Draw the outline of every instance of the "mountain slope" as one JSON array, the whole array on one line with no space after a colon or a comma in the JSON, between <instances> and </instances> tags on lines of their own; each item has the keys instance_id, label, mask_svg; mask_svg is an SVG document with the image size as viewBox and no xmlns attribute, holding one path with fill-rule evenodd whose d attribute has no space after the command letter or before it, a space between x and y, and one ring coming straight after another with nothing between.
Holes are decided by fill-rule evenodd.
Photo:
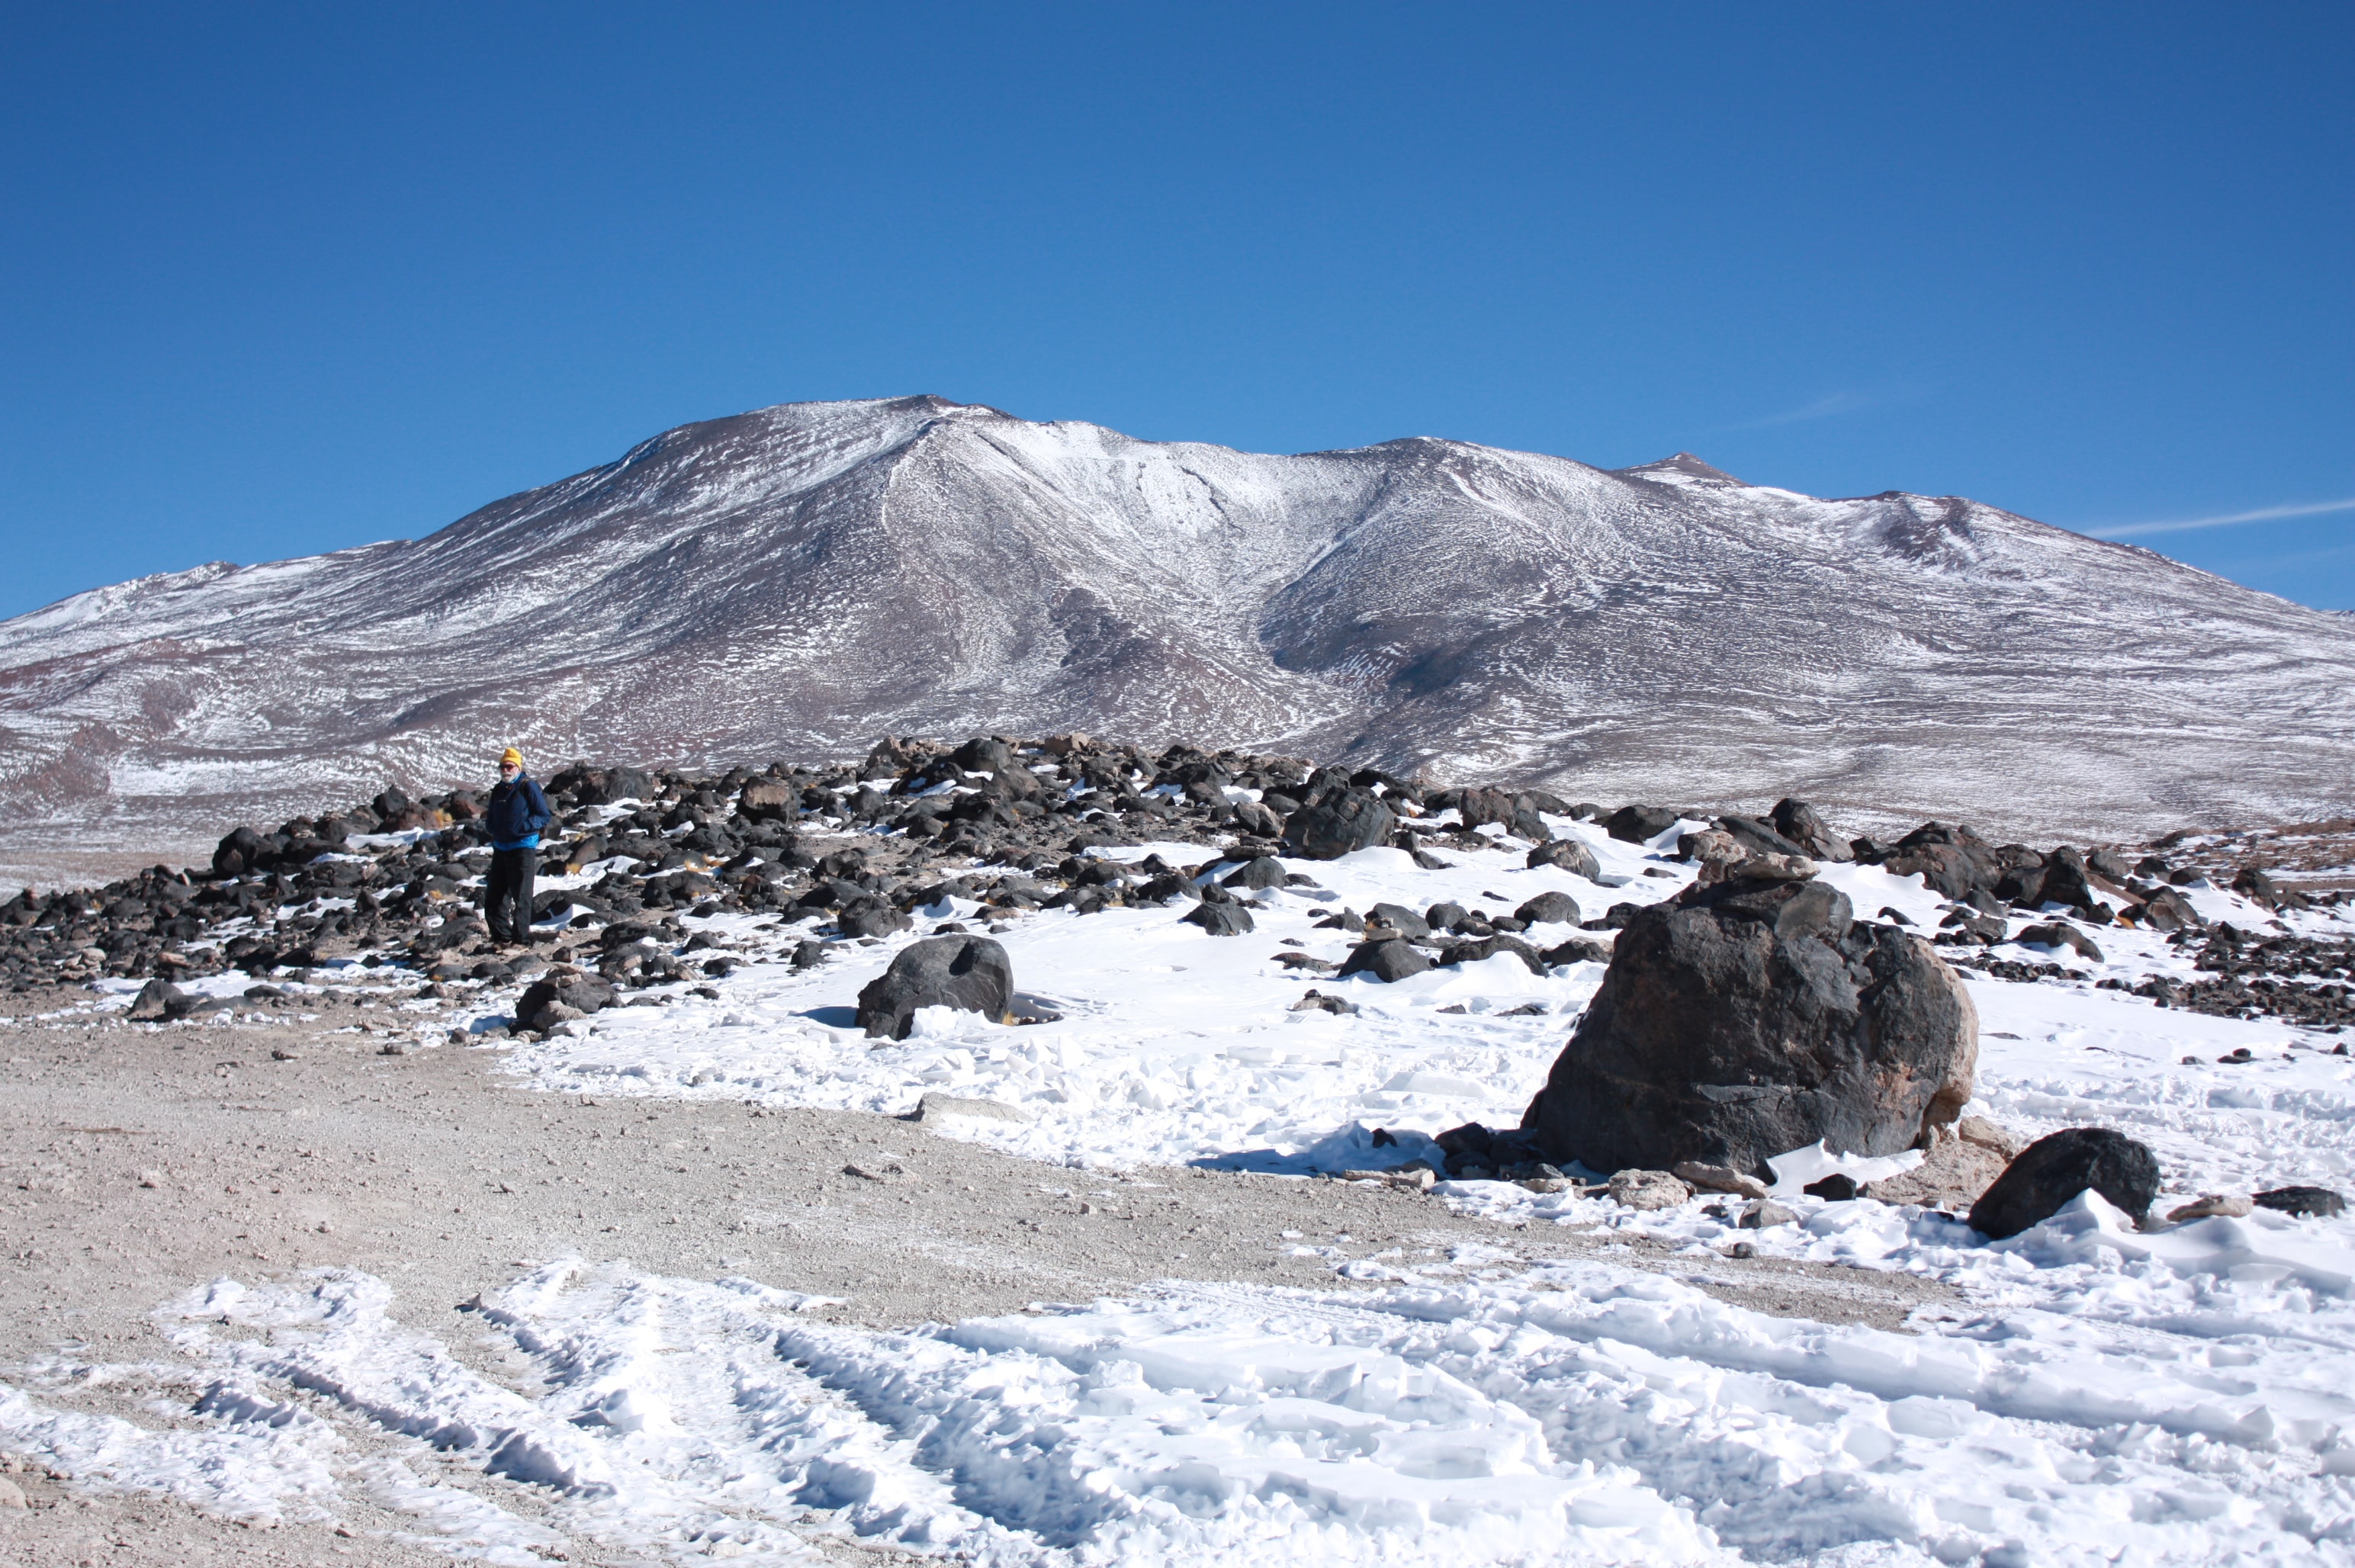
<instances>
[{"instance_id":1,"label":"mountain slope","mask_svg":"<svg viewBox=\"0 0 2355 1568\"><path fill-rule=\"evenodd\" d=\"M1537 782L1589 798L1757 804L1787 791L1895 814L1966 816L1989 826L2109 831L2343 810L2355 795L2355 626L2123 545L2093 540L1963 500L1898 495L1827 501L1742 484L1687 454L1625 471L1424 438L1295 457L1136 441L1085 423L1030 424L987 408L915 399L780 407L667 431L605 466L491 505L428 538L248 568L219 565L99 589L0 625L0 860L31 869L79 852L186 853L232 816L273 817L395 778L422 784L482 774L485 753L513 738L547 763L577 755L700 762L864 748L879 732L1092 730L1140 739L1232 742Z\"/></svg>"}]
</instances>

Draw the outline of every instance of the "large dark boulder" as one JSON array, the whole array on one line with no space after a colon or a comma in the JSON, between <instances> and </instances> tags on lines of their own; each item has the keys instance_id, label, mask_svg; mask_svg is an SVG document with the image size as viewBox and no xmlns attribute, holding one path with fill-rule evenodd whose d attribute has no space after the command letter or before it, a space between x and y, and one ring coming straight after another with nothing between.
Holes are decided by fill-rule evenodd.
<instances>
[{"instance_id":1,"label":"large dark boulder","mask_svg":"<svg viewBox=\"0 0 2355 1568\"><path fill-rule=\"evenodd\" d=\"M2106 905L2100 901L2088 875L2089 869L2083 856L2073 847L2061 847L2047 858L2040 896L2045 903L2057 902L2071 906L2083 915L2106 924L2109 918Z\"/></svg>"},{"instance_id":2,"label":"large dark boulder","mask_svg":"<svg viewBox=\"0 0 2355 1568\"><path fill-rule=\"evenodd\" d=\"M1692 888L1674 901L1633 911L1615 944L1603 985L1524 1120L1557 1164L1579 1159L1593 1169L1662 1168L1690 1160L1764 1177L1768 1158L1823 1139L1835 1150L1881 1157L1922 1145L1933 1126L1954 1120L1971 1093L1977 1050L1977 1013L1956 974L1924 943L1890 925L1856 923L1847 897L1823 882L1734 880Z\"/></svg>"},{"instance_id":3,"label":"large dark boulder","mask_svg":"<svg viewBox=\"0 0 2355 1568\"><path fill-rule=\"evenodd\" d=\"M1966 827L1933 822L1915 829L1900 841L1880 863L1892 875L1923 874L1925 886L1951 899L1962 899L1975 889L1991 889L2001 880L2004 869L1995 848Z\"/></svg>"},{"instance_id":4,"label":"large dark boulder","mask_svg":"<svg viewBox=\"0 0 2355 1568\"><path fill-rule=\"evenodd\" d=\"M267 842L252 827L240 826L220 840L212 858L212 869L217 878L232 878L263 868L269 857Z\"/></svg>"},{"instance_id":5,"label":"large dark boulder","mask_svg":"<svg viewBox=\"0 0 2355 1568\"><path fill-rule=\"evenodd\" d=\"M1832 861L1848 861L1854 857L1849 843L1836 834L1809 803L1787 797L1776 804L1769 816L1773 826L1781 836L1798 845L1813 859Z\"/></svg>"},{"instance_id":6,"label":"large dark boulder","mask_svg":"<svg viewBox=\"0 0 2355 1568\"><path fill-rule=\"evenodd\" d=\"M1752 855L1782 855L1804 859L1810 858L1810 850L1805 846L1784 836L1770 823L1759 818L1739 815L1726 815L1718 819L1721 829L1730 835L1739 848Z\"/></svg>"},{"instance_id":7,"label":"large dark boulder","mask_svg":"<svg viewBox=\"0 0 2355 1568\"><path fill-rule=\"evenodd\" d=\"M1401 938L1390 938L1359 944L1351 952L1337 974L1342 977L1365 972L1388 984L1432 969L1433 960Z\"/></svg>"},{"instance_id":8,"label":"large dark boulder","mask_svg":"<svg viewBox=\"0 0 2355 1568\"><path fill-rule=\"evenodd\" d=\"M1516 813L1513 797L1498 791L1470 786L1455 793L1462 827L1467 829L1492 823L1510 827Z\"/></svg>"},{"instance_id":9,"label":"large dark boulder","mask_svg":"<svg viewBox=\"0 0 2355 1568\"><path fill-rule=\"evenodd\" d=\"M790 781L760 776L742 785L738 800L738 812L751 820L788 820L796 814L799 792Z\"/></svg>"},{"instance_id":10,"label":"large dark boulder","mask_svg":"<svg viewBox=\"0 0 2355 1568\"><path fill-rule=\"evenodd\" d=\"M2140 923L2158 931L2169 932L2204 925L2205 922L2181 892L2173 887L2161 886L2138 911Z\"/></svg>"},{"instance_id":11,"label":"large dark boulder","mask_svg":"<svg viewBox=\"0 0 2355 1568\"><path fill-rule=\"evenodd\" d=\"M914 1014L921 1008L941 1006L978 1012L994 1022L1010 1022L1014 990L1010 962L1002 945L985 937L956 935L923 939L900 951L886 972L861 989L858 998L857 1021L868 1036L905 1040Z\"/></svg>"},{"instance_id":12,"label":"large dark boulder","mask_svg":"<svg viewBox=\"0 0 2355 1568\"><path fill-rule=\"evenodd\" d=\"M1180 917L1182 922L1197 925L1213 936L1229 936L1247 933L1254 930L1254 922L1249 910L1238 902L1215 903L1205 901Z\"/></svg>"},{"instance_id":13,"label":"large dark boulder","mask_svg":"<svg viewBox=\"0 0 2355 1568\"><path fill-rule=\"evenodd\" d=\"M1223 879L1221 884L1225 888L1255 891L1284 887L1286 876L1280 860L1271 855L1251 859Z\"/></svg>"},{"instance_id":14,"label":"large dark boulder","mask_svg":"<svg viewBox=\"0 0 2355 1568\"><path fill-rule=\"evenodd\" d=\"M844 905L837 920L837 928L845 937L882 937L911 927L913 923L908 915L879 898L863 894Z\"/></svg>"},{"instance_id":15,"label":"large dark boulder","mask_svg":"<svg viewBox=\"0 0 2355 1568\"><path fill-rule=\"evenodd\" d=\"M1420 941L1431 935L1431 925L1427 917L1395 902L1383 901L1373 904L1367 912L1366 920L1369 924L1385 927L1411 941Z\"/></svg>"},{"instance_id":16,"label":"large dark boulder","mask_svg":"<svg viewBox=\"0 0 2355 1568\"><path fill-rule=\"evenodd\" d=\"M1397 824L1395 815L1377 797L1361 790L1351 788L1337 791L1293 814L1284 826L1285 854L1304 859L1328 860L1368 848L1387 843Z\"/></svg>"},{"instance_id":17,"label":"large dark boulder","mask_svg":"<svg viewBox=\"0 0 2355 1568\"><path fill-rule=\"evenodd\" d=\"M2161 1174L2152 1150L2134 1139L2107 1128L2076 1127L2061 1130L2036 1141L2017 1157L1973 1206L1968 1221L1974 1229L1994 1240L2007 1239L2044 1221L2084 1190L2092 1189L2138 1221L2145 1216L2158 1192Z\"/></svg>"},{"instance_id":18,"label":"large dark boulder","mask_svg":"<svg viewBox=\"0 0 2355 1568\"><path fill-rule=\"evenodd\" d=\"M1556 866L1572 874L1592 881L1599 880L1601 873L1600 862L1590 847L1576 837L1565 837L1537 845L1529 853L1525 863L1531 869L1548 865Z\"/></svg>"},{"instance_id":19,"label":"large dark boulder","mask_svg":"<svg viewBox=\"0 0 2355 1568\"><path fill-rule=\"evenodd\" d=\"M1680 819L1679 814L1672 809L1638 805L1628 805L1613 813L1603 825L1613 838L1644 845L1674 827Z\"/></svg>"},{"instance_id":20,"label":"large dark boulder","mask_svg":"<svg viewBox=\"0 0 2355 1568\"><path fill-rule=\"evenodd\" d=\"M1565 893L1550 890L1524 901L1516 911L1514 915L1527 924L1546 923L1578 924L1583 916L1576 901Z\"/></svg>"}]
</instances>

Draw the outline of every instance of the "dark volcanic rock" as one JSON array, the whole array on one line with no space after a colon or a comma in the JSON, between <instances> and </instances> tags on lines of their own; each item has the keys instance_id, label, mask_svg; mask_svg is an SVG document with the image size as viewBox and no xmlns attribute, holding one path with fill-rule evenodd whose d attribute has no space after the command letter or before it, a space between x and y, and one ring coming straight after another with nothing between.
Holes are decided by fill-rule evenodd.
<instances>
[{"instance_id":1,"label":"dark volcanic rock","mask_svg":"<svg viewBox=\"0 0 2355 1568\"><path fill-rule=\"evenodd\" d=\"M1773 826L1782 837L1800 846L1806 854L1815 859L1831 861L1848 861L1854 857L1849 843L1834 833L1811 804L1787 797L1776 804L1769 816Z\"/></svg>"},{"instance_id":2,"label":"dark volcanic rock","mask_svg":"<svg viewBox=\"0 0 2355 1568\"><path fill-rule=\"evenodd\" d=\"M1528 944L1510 934L1495 934L1476 940L1451 944L1444 949L1438 962L1442 967L1483 961L1502 953L1508 953L1518 958L1534 975L1544 976L1547 963Z\"/></svg>"},{"instance_id":3,"label":"dark volcanic rock","mask_svg":"<svg viewBox=\"0 0 2355 1568\"><path fill-rule=\"evenodd\" d=\"M617 996L613 987L601 977L575 971L544 976L525 989L517 1005L515 1017L527 1028L544 1029L562 1019L585 1016L613 1005ZM551 1013L552 1008L570 1009L560 1013Z\"/></svg>"},{"instance_id":4,"label":"dark volcanic rock","mask_svg":"<svg viewBox=\"0 0 2355 1568\"><path fill-rule=\"evenodd\" d=\"M1549 965L1584 962L1608 963L1612 953L1611 946L1589 937L1571 937L1543 953L1542 956Z\"/></svg>"},{"instance_id":5,"label":"dark volcanic rock","mask_svg":"<svg viewBox=\"0 0 2355 1568\"><path fill-rule=\"evenodd\" d=\"M1396 816L1376 795L1352 788L1341 790L1294 814L1284 826L1285 852L1305 859L1328 860L1369 847L1387 843L1396 826Z\"/></svg>"},{"instance_id":6,"label":"dark volcanic rock","mask_svg":"<svg viewBox=\"0 0 2355 1568\"><path fill-rule=\"evenodd\" d=\"M1972 1208L1968 1222L1993 1240L2007 1239L2044 1221L2082 1192L2091 1189L2139 1221L2158 1193L2160 1177L2157 1158L2145 1145L2107 1128L2066 1128L2037 1140L2010 1163Z\"/></svg>"},{"instance_id":7,"label":"dark volcanic rock","mask_svg":"<svg viewBox=\"0 0 2355 1568\"><path fill-rule=\"evenodd\" d=\"M940 1005L979 1013L995 1022L1010 1022L1014 987L1009 959L1001 944L984 936L938 936L916 942L897 955L888 970L859 991L856 1019L868 1036L905 1040L916 1009Z\"/></svg>"},{"instance_id":8,"label":"dark volcanic rock","mask_svg":"<svg viewBox=\"0 0 2355 1568\"><path fill-rule=\"evenodd\" d=\"M1229 889L1261 890L1285 886L1285 875L1280 860L1273 857L1261 857L1252 859L1222 880L1221 885Z\"/></svg>"},{"instance_id":9,"label":"dark volcanic rock","mask_svg":"<svg viewBox=\"0 0 2355 1568\"><path fill-rule=\"evenodd\" d=\"M1950 899L1962 899L1976 888L1992 888L2000 879L2004 869L1994 848L1966 827L1934 822L1925 824L1902 838L1881 863L1892 875L1923 874L1926 886Z\"/></svg>"},{"instance_id":10,"label":"dark volcanic rock","mask_svg":"<svg viewBox=\"0 0 2355 1568\"><path fill-rule=\"evenodd\" d=\"M1422 940L1431 935L1431 926L1426 916L1397 903L1385 901L1373 904L1367 912L1366 918L1369 924L1383 926L1410 940Z\"/></svg>"},{"instance_id":11,"label":"dark volcanic rock","mask_svg":"<svg viewBox=\"0 0 2355 1568\"><path fill-rule=\"evenodd\" d=\"M2256 1193L2251 1200L2256 1205L2297 1217L2331 1218L2342 1213L2346 1207L2344 1196L2331 1189L2316 1186L2294 1186Z\"/></svg>"},{"instance_id":12,"label":"dark volcanic rock","mask_svg":"<svg viewBox=\"0 0 2355 1568\"><path fill-rule=\"evenodd\" d=\"M1552 865L1589 880L1596 880L1601 875L1600 864L1593 850L1582 841L1574 837L1565 837L1539 845L1529 852L1525 864L1533 869L1540 866Z\"/></svg>"},{"instance_id":13,"label":"dark volcanic rock","mask_svg":"<svg viewBox=\"0 0 2355 1568\"><path fill-rule=\"evenodd\" d=\"M1361 943L1354 947L1339 971L1341 976L1368 972L1382 982L1393 982L1434 967L1430 958L1401 938Z\"/></svg>"},{"instance_id":14,"label":"dark volcanic rock","mask_svg":"<svg viewBox=\"0 0 2355 1568\"><path fill-rule=\"evenodd\" d=\"M1557 1163L1577 1158L1594 1169L1667 1168L1686 1159L1764 1175L1767 1158L1822 1139L1839 1151L1886 1156L1921 1144L1932 1125L1954 1119L1971 1092L1977 1049L1977 1014L1957 976L1923 943L1889 925L1855 924L1847 898L1825 883L1732 880L1690 890L1678 900L1634 912L1617 940L1604 984L1524 1120Z\"/></svg>"},{"instance_id":15,"label":"dark volcanic rock","mask_svg":"<svg viewBox=\"0 0 2355 1568\"><path fill-rule=\"evenodd\" d=\"M1720 827L1731 836L1741 848L1753 854L1785 855L1802 859L1809 858L1810 852L1807 848L1784 836L1770 823L1758 818L1738 815L1726 815L1718 819Z\"/></svg>"},{"instance_id":16,"label":"dark volcanic rock","mask_svg":"<svg viewBox=\"0 0 2355 1568\"><path fill-rule=\"evenodd\" d=\"M2014 940L2020 944L2070 949L2095 964L2103 961L2103 955L2099 947L2088 937L2065 922L2055 921L2048 923L2031 925L2023 929Z\"/></svg>"},{"instance_id":17,"label":"dark volcanic rock","mask_svg":"<svg viewBox=\"0 0 2355 1568\"><path fill-rule=\"evenodd\" d=\"M1678 813L1671 809L1638 805L1627 805L1613 814L1604 824L1612 837L1626 842L1645 844L1675 826L1680 818Z\"/></svg>"},{"instance_id":18,"label":"dark volcanic rock","mask_svg":"<svg viewBox=\"0 0 2355 1568\"><path fill-rule=\"evenodd\" d=\"M1515 911L1516 917L1527 923L1578 923L1582 918L1579 906L1569 895L1557 891L1546 891L1527 901Z\"/></svg>"},{"instance_id":19,"label":"dark volcanic rock","mask_svg":"<svg viewBox=\"0 0 2355 1568\"><path fill-rule=\"evenodd\" d=\"M1254 929L1254 923L1248 910L1238 902L1214 903L1205 901L1180 917L1185 923L1196 924L1213 936L1228 936L1249 933Z\"/></svg>"},{"instance_id":20,"label":"dark volcanic rock","mask_svg":"<svg viewBox=\"0 0 2355 1568\"><path fill-rule=\"evenodd\" d=\"M837 920L838 928L846 937L879 937L910 928L913 923L908 915L877 898L863 896L846 904Z\"/></svg>"},{"instance_id":21,"label":"dark volcanic rock","mask_svg":"<svg viewBox=\"0 0 2355 1568\"><path fill-rule=\"evenodd\" d=\"M158 1021L179 1019L187 1015L195 1007L197 999L161 978L149 980L135 997L126 1017L133 1021Z\"/></svg>"}]
</instances>

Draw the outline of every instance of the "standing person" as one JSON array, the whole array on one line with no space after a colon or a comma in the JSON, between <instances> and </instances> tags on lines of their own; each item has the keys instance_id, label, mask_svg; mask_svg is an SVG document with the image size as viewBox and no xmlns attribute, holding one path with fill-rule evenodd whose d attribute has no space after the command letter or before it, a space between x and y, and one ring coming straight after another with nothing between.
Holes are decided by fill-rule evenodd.
<instances>
[{"instance_id":1,"label":"standing person","mask_svg":"<svg viewBox=\"0 0 2355 1568\"><path fill-rule=\"evenodd\" d=\"M494 851L485 883L486 919L492 941L499 944L529 944L540 832L553 820L554 814L540 786L523 771L520 751L509 746L499 762L499 782L488 795L486 819Z\"/></svg>"}]
</instances>

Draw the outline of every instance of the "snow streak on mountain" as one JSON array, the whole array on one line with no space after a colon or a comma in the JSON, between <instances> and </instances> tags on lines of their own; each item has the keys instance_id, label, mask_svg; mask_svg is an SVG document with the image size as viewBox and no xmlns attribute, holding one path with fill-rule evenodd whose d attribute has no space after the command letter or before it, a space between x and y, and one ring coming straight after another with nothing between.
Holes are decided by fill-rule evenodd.
<instances>
[{"instance_id":1,"label":"snow streak on mountain","mask_svg":"<svg viewBox=\"0 0 2355 1568\"><path fill-rule=\"evenodd\" d=\"M866 748L879 733L1089 731L1147 741L1231 743L1550 786L1578 798L1756 806L1787 792L1882 813L1961 816L1986 826L2113 831L2343 813L2355 792L2355 626L2122 544L2097 541L1963 500L1898 494L1830 501L1743 484L1687 455L1624 471L1428 438L1293 457L1139 441L1086 423L1029 423L988 408L923 398L783 406L668 431L603 467L489 506L428 538L248 568L222 564L101 588L0 625L0 860L29 870L77 851L190 852L235 816L272 819L399 780L421 785L484 774L486 750L514 739L548 766L575 756L708 763Z\"/></svg>"}]
</instances>

